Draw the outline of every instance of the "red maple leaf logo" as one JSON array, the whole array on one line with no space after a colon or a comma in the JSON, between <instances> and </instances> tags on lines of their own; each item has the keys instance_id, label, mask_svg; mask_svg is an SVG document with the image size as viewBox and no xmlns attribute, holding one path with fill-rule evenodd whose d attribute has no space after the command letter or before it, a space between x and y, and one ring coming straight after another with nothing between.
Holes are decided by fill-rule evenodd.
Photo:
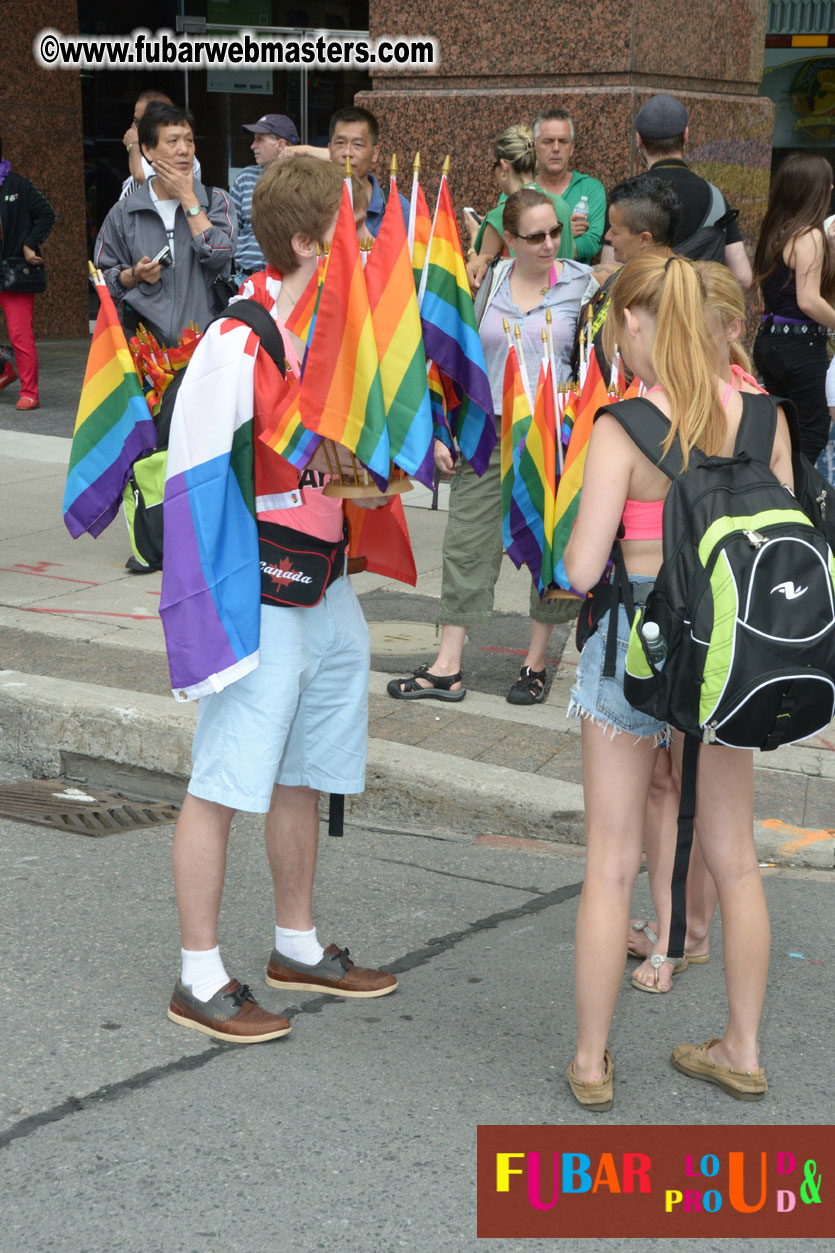
<instances>
[{"instance_id":1,"label":"red maple leaf logo","mask_svg":"<svg viewBox=\"0 0 835 1253\"><path fill-rule=\"evenodd\" d=\"M289 557L281 560L276 567L269 568L268 573L270 578L276 587L283 583L291 581L293 575L298 573Z\"/></svg>"}]
</instances>

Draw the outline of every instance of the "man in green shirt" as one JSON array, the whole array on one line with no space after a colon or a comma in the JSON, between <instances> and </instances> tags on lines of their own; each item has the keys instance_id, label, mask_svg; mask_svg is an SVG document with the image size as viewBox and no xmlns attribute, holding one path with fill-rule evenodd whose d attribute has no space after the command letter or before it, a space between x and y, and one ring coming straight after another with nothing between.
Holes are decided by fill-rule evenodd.
<instances>
[{"instance_id":1,"label":"man in green shirt","mask_svg":"<svg viewBox=\"0 0 835 1253\"><path fill-rule=\"evenodd\" d=\"M595 178L571 169L571 163L575 148L575 129L571 117L565 110L555 108L538 115L533 124L533 129L537 158L537 183L548 193L561 197L571 209L571 228L574 239L576 259L588 263L600 252L605 224L606 196L602 183ZM584 196L588 213L577 213L577 206Z\"/></svg>"}]
</instances>

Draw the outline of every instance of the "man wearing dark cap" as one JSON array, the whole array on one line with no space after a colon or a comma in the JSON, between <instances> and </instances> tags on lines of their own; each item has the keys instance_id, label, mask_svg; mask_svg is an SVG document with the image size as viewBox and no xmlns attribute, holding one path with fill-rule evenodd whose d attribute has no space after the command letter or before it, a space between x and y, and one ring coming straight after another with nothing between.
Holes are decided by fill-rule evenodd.
<instances>
[{"instance_id":1,"label":"man wearing dark cap","mask_svg":"<svg viewBox=\"0 0 835 1253\"><path fill-rule=\"evenodd\" d=\"M273 163L286 147L300 143L296 126L288 116L281 114L267 114L258 119L255 123L242 125L242 130L253 135L251 146L256 164L247 167L238 174L230 190L230 195L238 217L238 240L235 257L236 279L240 284L251 274L263 269L266 263L252 228L251 215L253 191L264 169Z\"/></svg>"},{"instance_id":2,"label":"man wearing dark cap","mask_svg":"<svg viewBox=\"0 0 835 1253\"><path fill-rule=\"evenodd\" d=\"M635 119L636 145L652 175L670 184L678 196L681 212L673 247L677 247L705 226L710 226L730 210L727 200L714 186L690 170L682 158L688 139L688 114L683 104L671 95L659 94L650 98L639 111ZM737 222L731 219L725 227L724 260L744 289L752 286L752 271Z\"/></svg>"}]
</instances>

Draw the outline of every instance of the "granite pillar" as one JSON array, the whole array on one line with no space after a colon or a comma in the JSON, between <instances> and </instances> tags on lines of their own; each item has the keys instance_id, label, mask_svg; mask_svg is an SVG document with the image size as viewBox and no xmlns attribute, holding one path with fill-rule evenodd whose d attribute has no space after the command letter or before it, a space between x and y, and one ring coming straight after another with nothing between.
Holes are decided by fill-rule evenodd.
<instances>
[{"instance_id":1,"label":"granite pillar","mask_svg":"<svg viewBox=\"0 0 835 1253\"><path fill-rule=\"evenodd\" d=\"M450 185L456 207L472 204L483 210L494 203L498 192L491 179L491 139L509 123L532 120L536 113L553 106L569 109L578 130L574 167L597 177L607 186L644 168L634 146L633 119L647 97L661 90L678 96L690 113L690 145L686 156L696 171L719 185L740 213L740 225L749 243L756 236L768 191L772 126L772 102L756 95L762 72L767 0L730 0L683 7L673 0L590 0L582 7L564 0L428 0L419 7L402 0L370 0L371 35L431 35L439 41L441 60L436 68L374 73L372 91L358 96L356 102L372 109L382 123L381 171L396 150L401 171L407 171L414 151L420 149L427 196L434 194L444 156L451 153Z\"/></svg>"},{"instance_id":2,"label":"granite pillar","mask_svg":"<svg viewBox=\"0 0 835 1253\"><path fill-rule=\"evenodd\" d=\"M84 171L80 80L79 71L39 69L31 52L36 34L45 27L69 33L79 30L76 0L33 0L3 6L2 51L3 74L0 83L0 119L4 156L10 160L13 170L30 179L54 206L57 221L42 250L48 274L48 290L34 299L35 339L88 336L88 293ZM5 325L0 317L0 341L8 343Z\"/></svg>"}]
</instances>

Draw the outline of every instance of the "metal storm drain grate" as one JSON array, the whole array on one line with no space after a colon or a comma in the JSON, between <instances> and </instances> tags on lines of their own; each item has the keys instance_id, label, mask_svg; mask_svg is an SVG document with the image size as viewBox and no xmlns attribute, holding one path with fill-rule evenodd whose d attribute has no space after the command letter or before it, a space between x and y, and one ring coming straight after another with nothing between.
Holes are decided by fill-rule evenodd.
<instances>
[{"instance_id":1,"label":"metal storm drain grate","mask_svg":"<svg viewBox=\"0 0 835 1253\"><path fill-rule=\"evenodd\" d=\"M179 815L178 807L168 802L149 802L129 800L115 792L99 789L92 792L60 780L34 780L0 787L0 817L74 833L97 837L174 823Z\"/></svg>"}]
</instances>

